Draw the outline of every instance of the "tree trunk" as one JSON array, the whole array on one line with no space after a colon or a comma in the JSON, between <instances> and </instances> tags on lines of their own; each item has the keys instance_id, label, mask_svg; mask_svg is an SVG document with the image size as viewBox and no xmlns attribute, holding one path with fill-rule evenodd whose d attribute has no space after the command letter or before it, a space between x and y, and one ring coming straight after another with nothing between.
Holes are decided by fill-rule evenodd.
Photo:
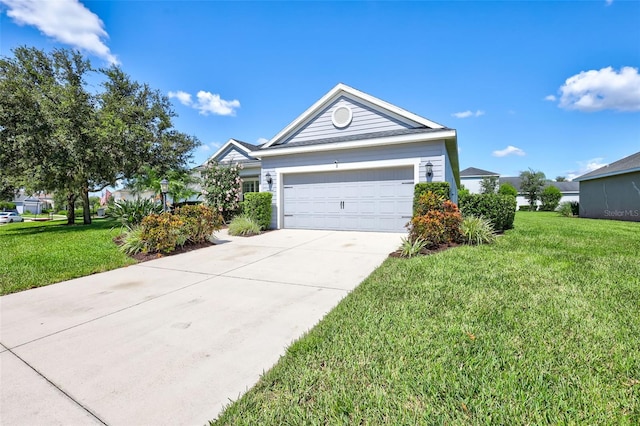
<instances>
[{"instance_id":1,"label":"tree trunk","mask_svg":"<svg viewBox=\"0 0 640 426\"><path fill-rule=\"evenodd\" d=\"M83 222L85 225L89 225L92 223L91 216L91 207L89 201L88 189L83 189L81 196L82 196L83 208Z\"/></svg>"},{"instance_id":2,"label":"tree trunk","mask_svg":"<svg viewBox=\"0 0 640 426\"><path fill-rule=\"evenodd\" d=\"M70 192L67 196L67 225L74 225L75 223L75 205L76 195Z\"/></svg>"}]
</instances>

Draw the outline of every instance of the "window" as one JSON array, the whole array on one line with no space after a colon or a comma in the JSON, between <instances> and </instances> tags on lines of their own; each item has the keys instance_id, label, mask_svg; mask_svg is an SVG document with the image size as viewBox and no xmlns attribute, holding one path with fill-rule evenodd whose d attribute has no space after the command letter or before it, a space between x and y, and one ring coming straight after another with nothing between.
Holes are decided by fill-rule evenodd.
<instances>
[{"instance_id":1,"label":"window","mask_svg":"<svg viewBox=\"0 0 640 426\"><path fill-rule=\"evenodd\" d=\"M259 192L259 187L258 180L256 179L253 179L249 180L243 180L242 187L242 191L243 193L254 192Z\"/></svg>"}]
</instances>

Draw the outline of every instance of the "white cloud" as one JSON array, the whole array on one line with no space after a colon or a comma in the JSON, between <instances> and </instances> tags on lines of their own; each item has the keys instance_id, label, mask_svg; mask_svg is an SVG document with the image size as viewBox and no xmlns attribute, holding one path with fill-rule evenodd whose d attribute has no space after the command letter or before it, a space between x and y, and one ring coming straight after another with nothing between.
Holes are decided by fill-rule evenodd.
<instances>
[{"instance_id":1,"label":"white cloud","mask_svg":"<svg viewBox=\"0 0 640 426\"><path fill-rule=\"evenodd\" d=\"M558 90L561 94L559 106L563 108L589 112L605 110L630 111L640 111L640 76L637 68L629 67L624 67L618 72L611 67L598 70L583 71L567 79L564 85Z\"/></svg>"},{"instance_id":2,"label":"white cloud","mask_svg":"<svg viewBox=\"0 0 640 426\"><path fill-rule=\"evenodd\" d=\"M114 64L118 63L116 56L112 54L103 40L109 37L104 28L104 24L100 18L88 9L77 0L0 0L4 4L8 7L7 15L18 25L28 25L36 27L44 34L60 42L79 49L85 50Z\"/></svg>"},{"instance_id":3,"label":"white cloud","mask_svg":"<svg viewBox=\"0 0 640 426\"><path fill-rule=\"evenodd\" d=\"M229 101L221 99L220 95L200 90L196 95L197 101L193 103L192 94L179 90L174 92L172 91L168 92L169 98L177 98L182 104L198 110L200 114L204 115L215 114L213 115L236 116L236 109L240 107L240 102L236 100Z\"/></svg>"},{"instance_id":4,"label":"white cloud","mask_svg":"<svg viewBox=\"0 0 640 426\"><path fill-rule=\"evenodd\" d=\"M474 116L477 117L481 116L485 114L485 112L481 110L477 110L475 113L473 111L467 110L468 111L459 112L451 114L453 116L457 118L466 118Z\"/></svg>"},{"instance_id":5,"label":"white cloud","mask_svg":"<svg viewBox=\"0 0 640 426\"><path fill-rule=\"evenodd\" d=\"M567 172L567 179L572 180L582 175L605 166L608 164L603 162L604 157L595 158L583 161L576 161L579 167L578 169Z\"/></svg>"},{"instance_id":6,"label":"white cloud","mask_svg":"<svg viewBox=\"0 0 640 426\"><path fill-rule=\"evenodd\" d=\"M257 144L260 145L261 145L269 141L269 139L262 137L261 137L257 139Z\"/></svg>"},{"instance_id":7,"label":"white cloud","mask_svg":"<svg viewBox=\"0 0 640 426\"><path fill-rule=\"evenodd\" d=\"M176 98L184 105L190 106L192 103L191 95L190 94L179 90L175 92L172 91L168 92L168 97L171 98Z\"/></svg>"},{"instance_id":8,"label":"white cloud","mask_svg":"<svg viewBox=\"0 0 640 426\"><path fill-rule=\"evenodd\" d=\"M492 155L496 157L504 157L510 155L524 156L527 154L521 149L510 145L505 148L506 149L493 151Z\"/></svg>"},{"instance_id":9,"label":"white cloud","mask_svg":"<svg viewBox=\"0 0 640 426\"><path fill-rule=\"evenodd\" d=\"M549 95L545 97L544 100L549 101L556 101L557 99L555 95Z\"/></svg>"},{"instance_id":10,"label":"white cloud","mask_svg":"<svg viewBox=\"0 0 640 426\"><path fill-rule=\"evenodd\" d=\"M235 116L235 109L240 107L240 102L237 100L228 101L223 99L217 94L213 94L209 92L199 91L196 96L198 101L193 107L199 110L200 114L205 115L211 114L220 115L226 115Z\"/></svg>"}]
</instances>

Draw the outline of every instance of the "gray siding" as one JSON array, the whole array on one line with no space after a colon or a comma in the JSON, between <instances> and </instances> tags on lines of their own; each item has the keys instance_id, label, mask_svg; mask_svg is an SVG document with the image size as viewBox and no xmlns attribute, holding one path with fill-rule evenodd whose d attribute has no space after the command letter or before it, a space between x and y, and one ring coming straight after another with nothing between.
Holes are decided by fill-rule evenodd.
<instances>
[{"instance_id":1,"label":"gray siding","mask_svg":"<svg viewBox=\"0 0 640 426\"><path fill-rule=\"evenodd\" d=\"M220 154L216 160L221 163L229 162L229 163L246 161L254 159L250 157L245 153L241 151L235 146L231 145L224 151Z\"/></svg>"},{"instance_id":2,"label":"gray siding","mask_svg":"<svg viewBox=\"0 0 640 426\"><path fill-rule=\"evenodd\" d=\"M446 164L448 161L444 141L431 141L426 142L343 150L326 152L304 153L293 155L286 155L275 157L266 157L262 159L261 187L263 191L268 190L273 193L273 205L272 228L277 228L278 213L277 208L280 184L276 172L277 168L301 166L330 165L337 164L336 170L340 170L340 163L352 163L372 161L393 160L411 158L420 158L419 175L419 182L426 182L426 164L429 160L433 165L433 176L429 181L444 181L447 173L451 175L450 185L455 188L452 172L447 172L451 168ZM273 182L269 190L265 177L267 172L271 175Z\"/></svg>"},{"instance_id":3,"label":"gray siding","mask_svg":"<svg viewBox=\"0 0 640 426\"><path fill-rule=\"evenodd\" d=\"M450 193L451 201L457 204L458 202L458 190L452 168L450 162L449 157L445 155L444 165L446 165L445 176L445 181L449 182L450 188Z\"/></svg>"},{"instance_id":4,"label":"gray siding","mask_svg":"<svg viewBox=\"0 0 640 426\"><path fill-rule=\"evenodd\" d=\"M579 182L580 190L580 217L621 220L640 222L640 172L636 172L626 174L595 179Z\"/></svg>"},{"instance_id":5,"label":"gray siding","mask_svg":"<svg viewBox=\"0 0 640 426\"><path fill-rule=\"evenodd\" d=\"M342 96L322 111L312 120L306 124L299 130L283 142L283 144L342 136L346 136L383 131L405 129L419 127L418 123L413 123L403 122L365 105ZM345 105L351 108L353 115L351 124L344 128L340 129L335 127L332 122L332 113L335 107L341 105Z\"/></svg>"}]
</instances>

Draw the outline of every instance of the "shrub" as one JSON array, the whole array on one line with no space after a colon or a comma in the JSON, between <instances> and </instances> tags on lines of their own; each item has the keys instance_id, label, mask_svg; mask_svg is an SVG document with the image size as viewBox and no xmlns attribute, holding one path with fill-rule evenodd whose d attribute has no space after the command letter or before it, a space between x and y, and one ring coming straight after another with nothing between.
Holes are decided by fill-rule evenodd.
<instances>
[{"instance_id":1,"label":"shrub","mask_svg":"<svg viewBox=\"0 0 640 426\"><path fill-rule=\"evenodd\" d=\"M503 231L512 228L515 217L516 205L516 199L510 195L492 194L471 194L466 196L460 197L459 206L463 216L474 216L478 217L482 216L490 221L496 231Z\"/></svg>"},{"instance_id":2,"label":"shrub","mask_svg":"<svg viewBox=\"0 0 640 426\"><path fill-rule=\"evenodd\" d=\"M440 195L430 191L428 191L419 196L415 206L416 213L408 225L409 231L409 240L414 243L421 239L427 248L436 247L442 244L459 241L459 226L462 219L459 210L455 204Z\"/></svg>"},{"instance_id":3,"label":"shrub","mask_svg":"<svg viewBox=\"0 0 640 426\"><path fill-rule=\"evenodd\" d=\"M166 212L161 214L151 214L143 218L141 225L142 228L141 237L146 244L144 252L156 252L169 253L173 251L178 247L182 247L189 238L185 231L184 223L178 215Z\"/></svg>"},{"instance_id":4,"label":"shrub","mask_svg":"<svg viewBox=\"0 0 640 426\"><path fill-rule=\"evenodd\" d=\"M560 215L567 217L572 217L573 215L571 204L570 202L564 202L559 205L557 210Z\"/></svg>"},{"instance_id":5,"label":"shrub","mask_svg":"<svg viewBox=\"0 0 640 426\"><path fill-rule=\"evenodd\" d=\"M200 243L208 241L215 231L219 230L223 223L223 219L221 215L210 207L202 204L197 205L185 205L175 209L174 213L183 223L183 228L182 232L187 235L188 241L192 243Z\"/></svg>"},{"instance_id":6,"label":"shrub","mask_svg":"<svg viewBox=\"0 0 640 426\"><path fill-rule=\"evenodd\" d=\"M106 216L113 218L125 229L130 230L136 226L141 224L143 219L150 214L158 214L162 212L162 205L148 199L137 199L132 201L122 200L109 205L106 212Z\"/></svg>"},{"instance_id":7,"label":"shrub","mask_svg":"<svg viewBox=\"0 0 640 426\"><path fill-rule=\"evenodd\" d=\"M402 243L400 248L401 256L409 258L417 255L427 246L427 242L419 238L412 242L410 238L402 238Z\"/></svg>"},{"instance_id":8,"label":"shrub","mask_svg":"<svg viewBox=\"0 0 640 426\"><path fill-rule=\"evenodd\" d=\"M265 230L268 229L271 223L272 213L272 208L271 204L272 200L272 192L255 192L253 193L246 193L243 204L243 211L244 215L252 219L258 224L261 230Z\"/></svg>"},{"instance_id":9,"label":"shrub","mask_svg":"<svg viewBox=\"0 0 640 426\"><path fill-rule=\"evenodd\" d=\"M571 202L570 202L572 213L575 216L579 216L579 202L577 201L573 201Z\"/></svg>"},{"instance_id":10,"label":"shrub","mask_svg":"<svg viewBox=\"0 0 640 426\"><path fill-rule=\"evenodd\" d=\"M125 232L123 239L123 244L118 248L123 252L128 255L134 255L147 250L147 246L146 242L143 238L142 234L143 230L141 226L136 226L131 229Z\"/></svg>"},{"instance_id":11,"label":"shrub","mask_svg":"<svg viewBox=\"0 0 640 426\"><path fill-rule=\"evenodd\" d=\"M518 194L518 190L511 184L507 182L500 185L498 192L498 194L504 195L508 195L513 197L516 198Z\"/></svg>"},{"instance_id":12,"label":"shrub","mask_svg":"<svg viewBox=\"0 0 640 426\"><path fill-rule=\"evenodd\" d=\"M228 231L230 235L239 236L248 236L260 234L261 228L259 224L253 219L245 215L237 216L229 223Z\"/></svg>"},{"instance_id":13,"label":"shrub","mask_svg":"<svg viewBox=\"0 0 640 426\"><path fill-rule=\"evenodd\" d=\"M414 203L414 216L421 216L426 214L430 211L435 210L443 210L443 205L446 199L446 198L439 194L431 191L426 192L421 194Z\"/></svg>"},{"instance_id":14,"label":"shrub","mask_svg":"<svg viewBox=\"0 0 640 426\"><path fill-rule=\"evenodd\" d=\"M417 183L414 188L414 215L416 214L415 211L417 203L421 195L427 192L432 192L437 194L445 199L450 199L450 186L448 182L423 182L421 183Z\"/></svg>"},{"instance_id":15,"label":"shrub","mask_svg":"<svg viewBox=\"0 0 640 426\"><path fill-rule=\"evenodd\" d=\"M466 244L474 245L487 244L492 243L495 239L495 232L491 221L483 217L467 216L463 220L460 226L461 238Z\"/></svg>"},{"instance_id":16,"label":"shrub","mask_svg":"<svg viewBox=\"0 0 640 426\"><path fill-rule=\"evenodd\" d=\"M535 211L537 210L537 206L532 210L530 205L522 205L518 207L519 212L520 211Z\"/></svg>"},{"instance_id":17,"label":"shrub","mask_svg":"<svg viewBox=\"0 0 640 426\"><path fill-rule=\"evenodd\" d=\"M557 208L562 195L561 191L555 186L550 185L545 187L540 195L540 199L542 203L540 207L540 211L553 211Z\"/></svg>"}]
</instances>

